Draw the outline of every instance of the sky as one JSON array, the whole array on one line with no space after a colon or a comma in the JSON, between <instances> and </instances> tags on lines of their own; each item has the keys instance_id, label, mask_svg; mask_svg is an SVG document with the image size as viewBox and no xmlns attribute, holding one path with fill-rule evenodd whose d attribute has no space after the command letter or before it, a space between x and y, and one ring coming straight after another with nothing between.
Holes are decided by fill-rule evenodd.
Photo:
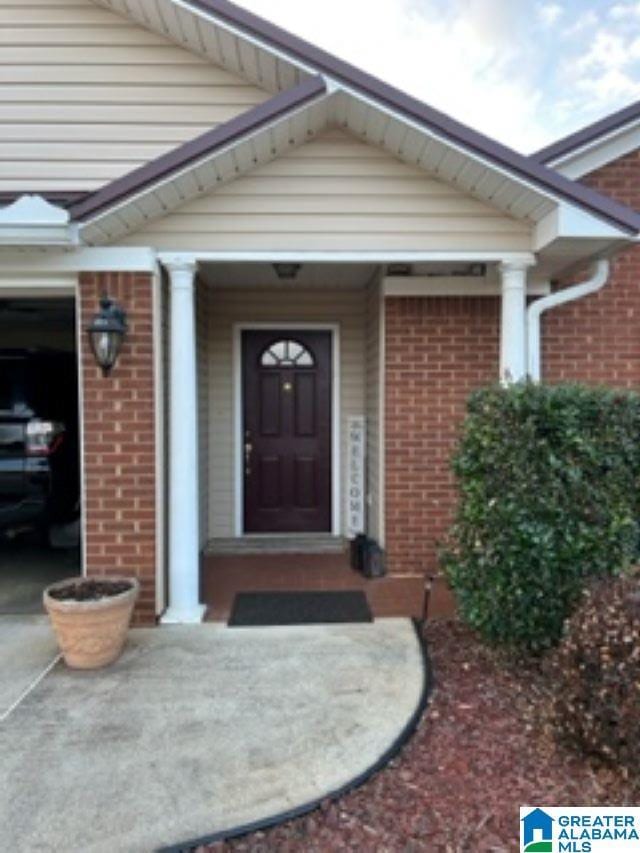
<instances>
[{"instance_id":1,"label":"sky","mask_svg":"<svg viewBox=\"0 0 640 853\"><path fill-rule=\"evenodd\" d=\"M243 6L410 93L459 120L520 151L529 153L640 98L640 0L437 0L285 0L237 0Z\"/></svg>"}]
</instances>

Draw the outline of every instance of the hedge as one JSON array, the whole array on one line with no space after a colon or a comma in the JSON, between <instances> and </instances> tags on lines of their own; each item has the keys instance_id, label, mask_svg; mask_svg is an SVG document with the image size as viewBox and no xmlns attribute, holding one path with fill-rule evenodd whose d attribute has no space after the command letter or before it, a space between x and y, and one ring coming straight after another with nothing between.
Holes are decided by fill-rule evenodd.
<instances>
[{"instance_id":1,"label":"hedge","mask_svg":"<svg viewBox=\"0 0 640 853\"><path fill-rule=\"evenodd\" d=\"M546 715L558 736L587 754L595 755L637 777L640 772L640 576L636 567L635 572L615 579L600 580L589 585L580 604L566 624L563 638L558 648L545 659L544 669L550 688L550 700L546 708Z\"/></svg>"},{"instance_id":2,"label":"hedge","mask_svg":"<svg viewBox=\"0 0 640 853\"><path fill-rule=\"evenodd\" d=\"M638 557L640 504L640 397L637 393L576 385L546 386L526 382L503 387L497 385L472 394L453 464L461 492L455 523L443 559L443 567L456 594L461 616L489 642L539 652L559 642L563 622L573 609L588 578L617 574Z\"/></svg>"}]
</instances>

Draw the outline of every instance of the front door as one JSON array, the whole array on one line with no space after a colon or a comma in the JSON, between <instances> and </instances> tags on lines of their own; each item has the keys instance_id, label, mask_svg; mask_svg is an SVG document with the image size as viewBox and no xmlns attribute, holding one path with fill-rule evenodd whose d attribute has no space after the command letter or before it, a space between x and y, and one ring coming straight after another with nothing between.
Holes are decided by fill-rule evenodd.
<instances>
[{"instance_id":1,"label":"front door","mask_svg":"<svg viewBox=\"0 0 640 853\"><path fill-rule=\"evenodd\" d=\"M246 533L331 532L331 426L332 422L331 401L331 333L320 331L260 331L243 331L243 437L244 489L244 529Z\"/></svg>"}]
</instances>

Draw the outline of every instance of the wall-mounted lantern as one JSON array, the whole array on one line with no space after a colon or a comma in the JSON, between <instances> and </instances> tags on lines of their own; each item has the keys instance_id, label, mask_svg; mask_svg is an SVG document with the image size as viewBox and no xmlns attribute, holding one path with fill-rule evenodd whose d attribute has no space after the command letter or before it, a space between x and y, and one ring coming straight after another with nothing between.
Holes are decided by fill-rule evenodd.
<instances>
[{"instance_id":1,"label":"wall-mounted lantern","mask_svg":"<svg viewBox=\"0 0 640 853\"><path fill-rule=\"evenodd\" d=\"M93 318L91 323L87 329L90 345L97 363L100 367L104 376L109 375L116 362L125 336L127 332L127 322L126 313L122 307L105 295L100 299L100 311Z\"/></svg>"}]
</instances>

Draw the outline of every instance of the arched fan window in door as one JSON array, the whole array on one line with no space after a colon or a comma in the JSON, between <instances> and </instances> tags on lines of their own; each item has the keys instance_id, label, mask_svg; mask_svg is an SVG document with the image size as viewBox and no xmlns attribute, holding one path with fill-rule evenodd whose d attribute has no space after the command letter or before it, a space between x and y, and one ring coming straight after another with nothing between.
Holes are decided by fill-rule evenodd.
<instances>
[{"instance_id":1,"label":"arched fan window in door","mask_svg":"<svg viewBox=\"0 0 640 853\"><path fill-rule=\"evenodd\" d=\"M260 363L262 367L272 367L276 368L289 367L310 367L314 366L315 362L313 355L308 349L298 342L294 340L279 340L269 345L263 352L260 359Z\"/></svg>"}]
</instances>

